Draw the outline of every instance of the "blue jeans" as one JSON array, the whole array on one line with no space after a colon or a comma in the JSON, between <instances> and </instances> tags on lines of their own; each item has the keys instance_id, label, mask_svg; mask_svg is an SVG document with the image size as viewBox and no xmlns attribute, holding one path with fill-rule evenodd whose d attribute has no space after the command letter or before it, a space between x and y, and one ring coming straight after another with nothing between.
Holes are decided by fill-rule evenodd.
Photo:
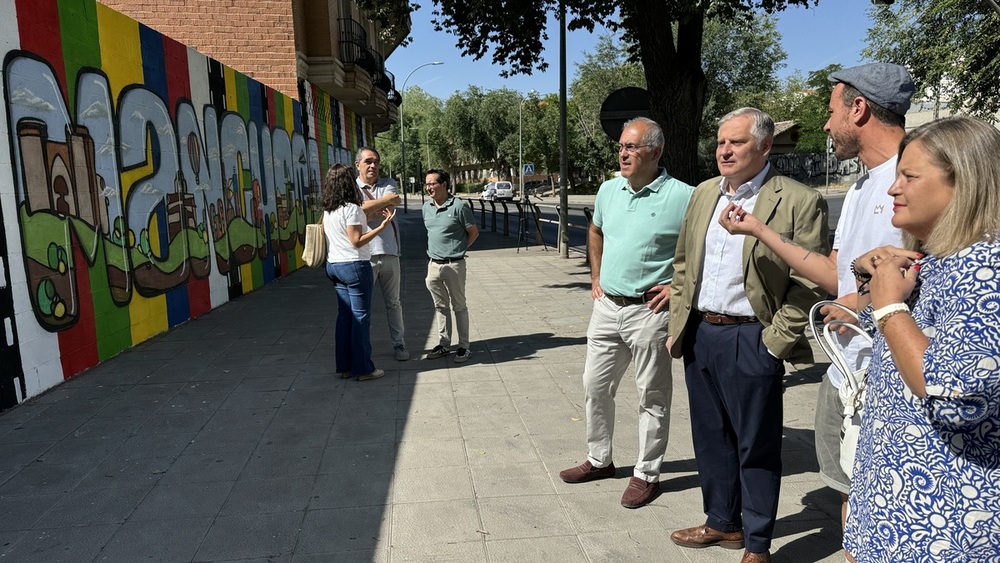
<instances>
[{"instance_id":1,"label":"blue jeans","mask_svg":"<svg viewBox=\"0 0 1000 563\"><path fill-rule=\"evenodd\" d=\"M375 366L371 359L370 322L373 288L373 269L368 261L326 263L326 272L329 279L334 282L338 301L338 310L335 332L336 369L337 373L350 372L356 375L366 375L375 371Z\"/></svg>"}]
</instances>

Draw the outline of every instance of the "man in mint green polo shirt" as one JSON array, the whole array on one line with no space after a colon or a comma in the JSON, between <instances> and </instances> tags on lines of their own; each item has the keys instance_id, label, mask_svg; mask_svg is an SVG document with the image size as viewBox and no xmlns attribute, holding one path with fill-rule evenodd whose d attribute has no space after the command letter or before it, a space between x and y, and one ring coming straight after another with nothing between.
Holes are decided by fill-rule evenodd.
<instances>
[{"instance_id":1,"label":"man in mint green polo shirt","mask_svg":"<svg viewBox=\"0 0 1000 563\"><path fill-rule=\"evenodd\" d=\"M450 193L450 175L444 170L431 169L426 173L425 188L431 198L421 209L428 236L428 271L425 283L433 299L439 334L439 343L426 355L428 359L442 357L450 353L452 334L451 312L454 311L458 338L455 362L460 363L470 360L469 317L465 294L466 278L465 253L478 236L478 229L470 206Z\"/></svg>"},{"instance_id":2,"label":"man in mint green polo shirt","mask_svg":"<svg viewBox=\"0 0 1000 563\"><path fill-rule=\"evenodd\" d=\"M615 476L611 449L615 416L615 394L631 358L634 362L639 408L639 456L620 504L633 509L649 503L657 495L661 464L667 447L672 390L671 359L666 348L669 298L675 247L686 209L694 188L671 177L658 163L664 148L664 134L657 123L647 118L637 118L625 123L619 142L619 163L622 177L607 181L599 188L588 240L594 307L588 331L588 348L583 378L587 427L588 456L584 464L562 471L559 476L567 483L579 483Z\"/></svg>"}]
</instances>

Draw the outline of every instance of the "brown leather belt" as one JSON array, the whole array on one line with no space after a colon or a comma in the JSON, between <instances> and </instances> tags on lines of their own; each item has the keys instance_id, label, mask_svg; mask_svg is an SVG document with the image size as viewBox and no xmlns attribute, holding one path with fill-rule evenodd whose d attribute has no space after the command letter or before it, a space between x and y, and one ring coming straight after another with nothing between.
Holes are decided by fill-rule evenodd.
<instances>
[{"instance_id":1,"label":"brown leather belt","mask_svg":"<svg viewBox=\"0 0 1000 563\"><path fill-rule=\"evenodd\" d=\"M649 301L649 297L645 293L641 296L637 297L621 296L613 295L606 293L604 295L615 304L621 307L632 305L636 305L643 304Z\"/></svg>"},{"instance_id":2,"label":"brown leather belt","mask_svg":"<svg viewBox=\"0 0 1000 563\"><path fill-rule=\"evenodd\" d=\"M701 318L707 323L715 325L735 325L760 322L756 316L735 316L711 312L699 311Z\"/></svg>"}]
</instances>

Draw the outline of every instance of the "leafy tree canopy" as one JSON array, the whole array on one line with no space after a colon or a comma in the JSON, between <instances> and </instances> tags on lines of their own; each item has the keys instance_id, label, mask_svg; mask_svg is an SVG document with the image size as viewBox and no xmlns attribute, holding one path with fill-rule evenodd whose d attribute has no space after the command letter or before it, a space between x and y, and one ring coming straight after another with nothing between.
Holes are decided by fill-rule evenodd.
<instances>
[{"instance_id":1,"label":"leafy tree canopy","mask_svg":"<svg viewBox=\"0 0 1000 563\"><path fill-rule=\"evenodd\" d=\"M638 0L627 2L614 2L607 0L506 0L498 10L499 4L492 0L434 0L436 27L457 35L457 46L466 55L479 59L491 52L493 63L507 66L509 73L530 73L547 67L546 61L540 59L543 41L547 39L547 15L565 7L568 29L592 29L599 23L620 29L635 43L631 54L642 63L650 96L650 115L671 133L672 143L664 155L665 164L675 176L690 182L697 181L697 147L706 95L707 81L702 65L702 41L706 22L713 19L722 22L744 21L757 10L772 13L793 5L806 6L818 4L818 0ZM397 16L415 7L406 0L357 0L363 9L391 12Z\"/></svg>"},{"instance_id":2,"label":"leafy tree canopy","mask_svg":"<svg viewBox=\"0 0 1000 563\"><path fill-rule=\"evenodd\" d=\"M645 75L641 65L629 59L627 42L620 36L606 34L600 37L593 53L585 53L583 62L577 65L575 77L569 87L572 111L568 111L568 128L576 134L569 138L578 138L578 150L574 152L573 162L589 175L603 175L605 171L614 169L617 157L615 150L616 143L609 139L601 127L600 110L602 103L613 91L626 87L646 87Z\"/></svg>"},{"instance_id":3,"label":"leafy tree canopy","mask_svg":"<svg viewBox=\"0 0 1000 563\"><path fill-rule=\"evenodd\" d=\"M776 19L773 15L757 12L728 22L712 19L706 21L704 34L702 62L707 81L707 97L704 112L699 155L701 177L716 175L715 150L717 135L717 120L730 111L745 106L762 107L778 88L777 71L785 66L786 52L782 49ZM772 114L776 121L785 118Z\"/></svg>"},{"instance_id":4,"label":"leafy tree canopy","mask_svg":"<svg viewBox=\"0 0 1000 563\"><path fill-rule=\"evenodd\" d=\"M440 142L441 131L440 126L443 122L444 108L443 102L417 86L407 88L405 111L403 117L404 123L407 171L404 177L419 177L420 163L426 171L428 163L428 155L438 165L448 162L448 147ZM400 176L401 159L400 126L396 122L388 130L377 134L375 144L381 156L382 166L387 174L391 171L393 176Z\"/></svg>"},{"instance_id":5,"label":"leafy tree canopy","mask_svg":"<svg viewBox=\"0 0 1000 563\"><path fill-rule=\"evenodd\" d=\"M954 110L993 119L1000 108L1000 18L985 0L962 2L951 0L897 0L893 6L873 8L868 11L875 23L868 33L868 48L862 52L866 58L903 65L911 71L920 93L934 100L949 103Z\"/></svg>"}]
</instances>

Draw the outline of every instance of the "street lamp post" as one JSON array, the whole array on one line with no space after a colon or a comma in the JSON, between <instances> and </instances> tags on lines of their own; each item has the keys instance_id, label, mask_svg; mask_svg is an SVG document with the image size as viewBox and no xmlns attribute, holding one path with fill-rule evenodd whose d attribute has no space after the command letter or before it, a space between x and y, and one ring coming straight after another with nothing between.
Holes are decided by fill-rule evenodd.
<instances>
[{"instance_id":1,"label":"street lamp post","mask_svg":"<svg viewBox=\"0 0 1000 563\"><path fill-rule=\"evenodd\" d=\"M524 186L523 148L522 126L523 120L523 104L527 97L522 97L519 103L519 166L520 188L522 203L526 201ZM527 95L534 95L536 91L530 90Z\"/></svg>"},{"instance_id":2,"label":"street lamp post","mask_svg":"<svg viewBox=\"0 0 1000 563\"><path fill-rule=\"evenodd\" d=\"M399 108L400 126L401 160L401 180L403 184L403 201L404 213L408 212L407 207L407 182L405 160L405 142L404 119L404 107L406 96L405 92L407 83L410 77L419 69L428 66L441 65L445 63L439 61L434 61L419 65L412 70L405 78L403 82L401 91L402 95L402 101Z\"/></svg>"}]
</instances>

